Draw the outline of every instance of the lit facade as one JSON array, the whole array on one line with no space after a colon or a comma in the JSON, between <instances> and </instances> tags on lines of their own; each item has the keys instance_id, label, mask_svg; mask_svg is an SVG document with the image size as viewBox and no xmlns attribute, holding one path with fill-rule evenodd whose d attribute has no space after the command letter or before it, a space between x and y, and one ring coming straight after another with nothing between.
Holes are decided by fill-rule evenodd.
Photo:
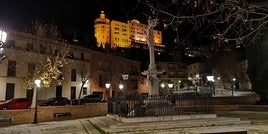
<instances>
[{"instance_id":1,"label":"lit facade","mask_svg":"<svg viewBox=\"0 0 268 134\"><path fill-rule=\"evenodd\" d=\"M137 20L133 20L129 21L126 23L118 21L113 20L111 21L107 18L105 18L105 16L104 11L101 11L100 18L96 18L94 27L95 29L95 37L97 41L98 47L106 43L107 44L108 43L113 50L117 47L129 48L134 47L140 47L147 48L147 36L144 30L148 27L146 26L148 25L142 24ZM155 47L160 47L156 49L156 51L161 50L163 51L165 46L162 43L162 32L158 30L154 30L153 33ZM161 48L163 49L158 49Z\"/></svg>"},{"instance_id":2,"label":"lit facade","mask_svg":"<svg viewBox=\"0 0 268 134\"><path fill-rule=\"evenodd\" d=\"M95 23L94 27L95 31L94 34L95 32L95 39L96 37L98 47L102 47L105 48L105 44L110 43L110 20L106 18L105 17L104 11L101 11L100 17L95 19L95 20L94 24Z\"/></svg>"},{"instance_id":3,"label":"lit facade","mask_svg":"<svg viewBox=\"0 0 268 134\"><path fill-rule=\"evenodd\" d=\"M129 48L131 47L131 44L129 40L130 33L128 29L129 29L129 25L128 25L125 23L117 21L112 20L110 25L111 27L111 43L110 41L111 48L115 49L116 47Z\"/></svg>"},{"instance_id":4,"label":"lit facade","mask_svg":"<svg viewBox=\"0 0 268 134\"><path fill-rule=\"evenodd\" d=\"M55 56L56 49L50 49L53 48L57 48L58 45L66 45L70 47L66 52L68 56L66 58L69 63L61 68L64 76L64 79L61 85L54 83L48 88L41 87L39 90L39 100L43 100L57 96L63 96L72 99L77 99L80 92L82 81L81 83L82 74L87 75L92 74L88 82L86 82L82 89L82 96L93 94L99 94L102 98L107 98L108 94L107 90L104 85L107 81L112 81L113 94L118 96L118 84L122 81L121 75L124 71L129 73L129 80L125 82L127 89L127 93L133 93L140 92L140 62L106 54L82 47L73 45L60 41L45 39L44 38L40 39L40 43L37 43L36 37L30 34L9 30L8 31L8 37L5 48L7 57L0 65L0 101L9 100L7 99L22 97L32 98L33 94L33 88L29 89L25 89L23 85L26 75L30 72L39 68L45 60L47 56Z\"/></svg>"}]
</instances>

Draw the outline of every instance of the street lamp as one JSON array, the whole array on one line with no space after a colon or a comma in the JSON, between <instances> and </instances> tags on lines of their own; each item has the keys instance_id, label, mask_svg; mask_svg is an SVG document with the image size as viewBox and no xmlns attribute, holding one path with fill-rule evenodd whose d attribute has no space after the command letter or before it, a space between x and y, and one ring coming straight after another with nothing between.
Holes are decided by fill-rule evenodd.
<instances>
[{"instance_id":1,"label":"street lamp","mask_svg":"<svg viewBox=\"0 0 268 134\"><path fill-rule=\"evenodd\" d=\"M208 76L207 75L207 80L210 82L211 86L211 94L214 94L215 96L215 92L213 87L214 77L215 76L210 76L212 75Z\"/></svg>"},{"instance_id":2,"label":"street lamp","mask_svg":"<svg viewBox=\"0 0 268 134\"><path fill-rule=\"evenodd\" d=\"M37 105L38 101L37 103L38 99L38 92L41 82L41 80L37 79L35 80L36 88L36 94L35 98L36 96L35 103L35 107L34 120L34 124L37 124L38 123L37 114Z\"/></svg>"},{"instance_id":3,"label":"street lamp","mask_svg":"<svg viewBox=\"0 0 268 134\"><path fill-rule=\"evenodd\" d=\"M120 92L122 93L120 93L122 97L123 93L123 90L124 86L121 82L119 85Z\"/></svg>"},{"instance_id":4,"label":"street lamp","mask_svg":"<svg viewBox=\"0 0 268 134\"><path fill-rule=\"evenodd\" d=\"M124 85L123 84L119 84L119 89L122 91L124 87Z\"/></svg>"},{"instance_id":5,"label":"street lamp","mask_svg":"<svg viewBox=\"0 0 268 134\"><path fill-rule=\"evenodd\" d=\"M232 90L232 96L234 96L234 90L236 78L233 78L232 81L233 81Z\"/></svg>"},{"instance_id":6,"label":"street lamp","mask_svg":"<svg viewBox=\"0 0 268 134\"><path fill-rule=\"evenodd\" d=\"M197 73L195 76L195 87L196 85L195 90L197 94L198 91L198 86L200 83L199 84L200 80L200 75Z\"/></svg>"},{"instance_id":7,"label":"street lamp","mask_svg":"<svg viewBox=\"0 0 268 134\"><path fill-rule=\"evenodd\" d=\"M163 83L162 82L160 86L162 87L160 88L165 88L165 84Z\"/></svg>"},{"instance_id":8,"label":"street lamp","mask_svg":"<svg viewBox=\"0 0 268 134\"><path fill-rule=\"evenodd\" d=\"M182 89L181 88L181 80L178 81L179 84L178 87L180 93Z\"/></svg>"},{"instance_id":9,"label":"street lamp","mask_svg":"<svg viewBox=\"0 0 268 134\"><path fill-rule=\"evenodd\" d=\"M122 78L125 82L125 80L128 80L129 74L125 72L122 74Z\"/></svg>"},{"instance_id":10,"label":"street lamp","mask_svg":"<svg viewBox=\"0 0 268 134\"><path fill-rule=\"evenodd\" d=\"M4 52L4 44L6 40L7 34L5 31L1 30L0 31L0 64L2 60L3 61L4 60L6 56Z\"/></svg>"},{"instance_id":11,"label":"street lamp","mask_svg":"<svg viewBox=\"0 0 268 134\"><path fill-rule=\"evenodd\" d=\"M160 84L160 85L162 89L162 93L164 93L165 84L163 83Z\"/></svg>"},{"instance_id":12,"label":"street lamp","mask_svg":"<svg viewBox=\"0 0 268 134\"><path fill-rule=\"evenodd\" d=\"M106 88L109 92L109 97L113 97L112 96L110 89L111 84L110 83L106 83L105 86Z\"/></svg>"},{"instance_id":13,"label":"street lamp","mask_svg":"<svg viewBox=\"0 0 268 134\"><path fill-rule=\"evenodd\" d=\"M173 83L168 83L168 86L170 90L170 93L172 93Z\"/></svg>"}]
</instances>

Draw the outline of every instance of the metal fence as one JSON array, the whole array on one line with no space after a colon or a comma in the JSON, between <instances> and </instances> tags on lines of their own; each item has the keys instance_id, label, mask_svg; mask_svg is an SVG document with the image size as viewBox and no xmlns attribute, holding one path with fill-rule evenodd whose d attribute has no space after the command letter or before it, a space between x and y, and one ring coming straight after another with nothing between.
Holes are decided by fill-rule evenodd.
<instances>
[{"instance_id":1,"label":"metal fence","mask_svg":"<svg viewBox=\"0 0 268 134\"><path fill-rule=\"evenodd\" d=\"M108 103L108 113L111 114L115 114L120 116L121 117L136 117L153 116L176 115L202 114L207 114L214 113L214 111L212 103L212 98L211 94L190 93L187 93L183 94L172 94L152 96L140 95L131 95L112 98L109 98Z\"/></svg>"}]
</instances>

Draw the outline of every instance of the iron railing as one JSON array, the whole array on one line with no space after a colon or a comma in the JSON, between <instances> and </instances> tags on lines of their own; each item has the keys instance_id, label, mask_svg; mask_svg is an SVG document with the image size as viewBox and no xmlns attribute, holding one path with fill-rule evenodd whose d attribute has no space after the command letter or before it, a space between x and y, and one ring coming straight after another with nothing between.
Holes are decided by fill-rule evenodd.
<instances>
[{"instance_id":1,"label":"iron railing","mask_svg":"<svg viewBox=\"0 0 268 134\"><path fill-rule=\"evenodd\" d=\"M176 94L158 95L154 96L138 95L134 95L122 96L113 98L109 98L108 103L108 113L111 114L115 114L120 116L121 117L135 117L154 116L177 115L201 114L207 114L214 113L214 111L212 103L212 98L211 94L190 93L187 93L183 94Z\"/></svg>"}]
</instances>

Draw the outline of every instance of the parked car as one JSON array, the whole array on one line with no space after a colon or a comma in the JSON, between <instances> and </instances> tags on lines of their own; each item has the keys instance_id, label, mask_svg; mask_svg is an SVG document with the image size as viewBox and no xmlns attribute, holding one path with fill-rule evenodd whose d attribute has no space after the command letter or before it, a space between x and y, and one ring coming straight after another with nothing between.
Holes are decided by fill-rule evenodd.
<instances>
[{"instance_id":1,"label":"parked car","mask_svg":"<svg viewBox=\"0 0 268 134\"><path fill-rule=\"evenodd\" d=\"M80 100L81 104L86 103L95 103L104 102L104 100L98 95L89 95L82 97ZM76 100L72 100L72 105L78 105L78 99L74 99Z\"/></svg>"},{"instance_id":2,"label":"parked car","mask_svg":"<svg viewBox=\"0 0 268 134\"><path fill-rule=\"evenodd\" d=\"M70 105L70 100L68 98L64 97L54 97L50 98L47 100L39 103L39 106L63 106Z\"/></svg>"},{"instance_id":3,"label":"parked car","mask_svg":"<svg viewBox=\"0 0 268 134\"><path fill-rule=\"evenodd\" d=\"M31 104L32 104L32 100L27 98L15 98L8 100L0 103L0 108L1 110L14 109L25 109L30 108Z\"/></svg>"}]
</instances>

